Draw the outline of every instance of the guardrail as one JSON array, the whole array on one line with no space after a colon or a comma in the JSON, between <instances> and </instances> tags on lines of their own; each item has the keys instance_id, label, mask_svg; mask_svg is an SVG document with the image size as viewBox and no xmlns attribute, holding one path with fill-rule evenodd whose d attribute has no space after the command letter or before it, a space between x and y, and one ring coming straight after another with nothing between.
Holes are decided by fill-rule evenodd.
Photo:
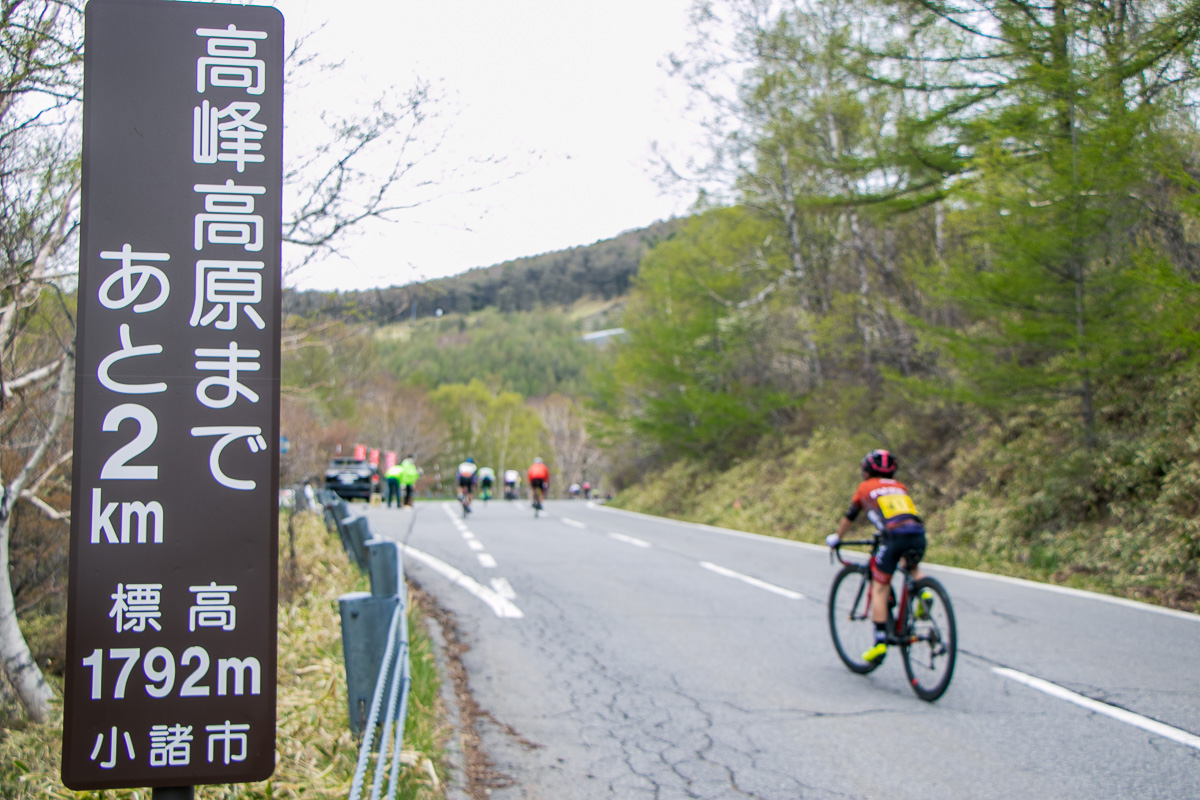
<instances>
[{"instance_id":1,"label":"guardrail","mask_svg":"<svg viewBox=\"0 0 1200 800\"><path fill-rule=\"evenodd\" d=\"M386 780L389 800L395 796L401 760L404 727L411 684L405 584L402 558L396 543L374 537L365 516L353 514L344 500L325 490L319 496L330 532L336 530L350 559L370 577L371 592L352 592L339 597L347 688L347 703L351 730L362 738L349 800L360 800L369 772L371 776L371 800L379 800Z\"/></svg>"}]
</instances>

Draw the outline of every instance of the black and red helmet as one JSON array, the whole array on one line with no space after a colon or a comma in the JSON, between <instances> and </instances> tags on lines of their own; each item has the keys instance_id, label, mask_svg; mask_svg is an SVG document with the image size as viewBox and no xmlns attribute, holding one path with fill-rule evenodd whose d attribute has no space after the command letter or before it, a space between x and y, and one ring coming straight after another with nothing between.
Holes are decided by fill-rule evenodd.
<instances>
[{"instance_id":1,"label":"black and red helmet","mask_svg":"<svg viewBox=\"0 0 1200 800\"><path fill-rule=\"evenodd\" d=\"M861 461L861 468L871 474L886 477L894 476L897 466L896 458L887 450L878 449L868 452Z\"/></svg>"}]
</instances>

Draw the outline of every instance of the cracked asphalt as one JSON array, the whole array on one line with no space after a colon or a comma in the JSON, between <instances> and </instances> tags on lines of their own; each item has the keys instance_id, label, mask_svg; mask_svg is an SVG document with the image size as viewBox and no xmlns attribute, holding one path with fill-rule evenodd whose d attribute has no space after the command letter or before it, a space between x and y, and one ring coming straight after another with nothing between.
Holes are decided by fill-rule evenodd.
<instances>
[{"instance_id":1,"label":"cracked asphalt","mask_svg":"<svg viewBox=\"0 0 1200 800\"><path fill-rule=\"evenodd\" d=\"M927 569L945 584L955 604L960 642L959 660L949 692L935 704L921 702L908 688L898 652L870 676L852 675L836 657L827 631L825 596L836 570L822 550L617 512L576 501L553 501L536 521L524 503L493 501L463 522L439 504L420 504L413 524L411 511L369 509L372 531L411 547L405 569L455 622L479 740L493 776L485 795L497 800L804 798L1200 798L1200 737L1200 695L1195 666L1200 660L1200 620L936 568ZM1012 669L1180 731L1182 742L1030 687L997 673L997 666ZM489 593L503 592L521 616L499 616ZM701 568L706 561L758 584ZM465 577L453 579L428 556Z\"/></svg>"}]
</instances>

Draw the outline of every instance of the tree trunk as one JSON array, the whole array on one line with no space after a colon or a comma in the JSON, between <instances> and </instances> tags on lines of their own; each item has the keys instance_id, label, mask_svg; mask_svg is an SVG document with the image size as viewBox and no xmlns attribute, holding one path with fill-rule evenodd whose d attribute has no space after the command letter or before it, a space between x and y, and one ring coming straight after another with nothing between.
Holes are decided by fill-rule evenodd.
<instances>
[{"instance_id":1,"label":"tree trunk","mask_svg":"<svg viewBox=\"0 0 1200 800\"><path fill-rule=\"evenodd\" d=\"M39 724L46 721L53 692L37 664L21 631L17 617L9 567L9 551L13 518L8 504L16 502L51 445L57 438L67 418L73 391L75 361L73 352L68 351L63 358L60 370L53 416L39 444L11 485L5 487L5 496L0 511L0 631L0 658L5 676L12 686L30 719Z\"/></svg>"}]
</instances>

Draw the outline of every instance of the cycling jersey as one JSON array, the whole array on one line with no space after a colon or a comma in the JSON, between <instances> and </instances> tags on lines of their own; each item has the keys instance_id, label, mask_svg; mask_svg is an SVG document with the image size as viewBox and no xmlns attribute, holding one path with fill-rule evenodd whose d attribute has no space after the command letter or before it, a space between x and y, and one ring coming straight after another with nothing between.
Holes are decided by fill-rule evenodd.
<instances>
[{"instance_id":1,"label":"cycling jersey","mask_svg":"<svg viewBox=\"0 0 1200 800\"><path fill-rule=\"evenodd\" d=\"M528 469L528 476L531 481L535 480L546 481L549 479L549 471L547 465L543 463L535 463Z\"/></svg>"},{"instance_id":2,"label":"cycling jersey","mask_svg":"<svg viewBox=\"0 0 1200 800\"><path fill-rule=\"evenodd\" d=\"M896 532L923 531L923 523L911 498L906 487L902 483L890 478L871 477L865 480L859 485L845 514L846 518L853 522L861 511L866 510L868 518L880 532Z\"/></svg>"},{"instance_id":3,"label":"cycling jersey","mask_svg":"<svg viewBox=\"0 0 1200 800\"><path fill-rule=\"evenodd\" d=\"M460 485L472 485L475 481L477 467L474 463L468 462L462 462L458 468L457 473Z\"/></svg>"}]
</instances>

